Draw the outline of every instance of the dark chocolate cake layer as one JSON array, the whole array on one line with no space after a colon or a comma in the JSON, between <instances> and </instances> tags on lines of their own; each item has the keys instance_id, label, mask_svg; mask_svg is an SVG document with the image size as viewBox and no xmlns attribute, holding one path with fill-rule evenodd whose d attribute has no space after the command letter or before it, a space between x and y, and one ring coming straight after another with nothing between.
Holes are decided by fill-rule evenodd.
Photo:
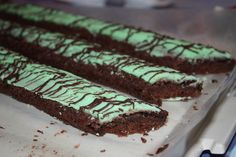
<instances>
[{"instance_id":1,"label":"dark chocolate cake layer","mask_svg":"<svg viewBox=\"0 0 236 157\"><path fill-rule=\"evenodd\" d=\"M184 99L197 96L201 94L202 83L194 76L184 74L171 68L157 66L142 60L130 57L129 55L116 54L106 51L100 50L99 46L80 40L76 40L59 33L54 33L35 27L23 27L18 24L0 20L0 43L6 47L10 48L42 63L48 64L71 72L89 79L121 90L148 102L159 104L159 98L173 98Z\"/></svg>"},{"instance_id":2,"label":"dark chocolate cake layer","mask_svg":"<svg viewBox=\"0 0 236 157\"><path fill-rule=\"evenodd\" d=\"M0 5L0 17L19 22L23 24L27 24L39 26L54 31L58 31L63 33L75 35L77 34L79 38L83 38L89 41L100 43L105 49L115 49L120 53L124 53L146 60L155 64L172 67L173 68L188 73L218 73L231 71L234 66L235 62L231 55L227 52L215 49L215 48L201 44L192 43L188 41L175 39L174 38L138 28L107 22L79 15L75 15L53 9L45 8L33 5L8 4Z\"/></svg>"},{"instance_id":3,"label":"dark chocolate cake layer","mask_svg":"<svg viewBox=\"0 0 236 157\"><path fill-rule=\"evenodd\" d=\"M0 47L0 92L11 96L22 102L28 103L45 112L67 123L84 131L99 135L103 135L106 133L112 133L122 136L135 133L143 133L160 127L165 124L168 113L165 111L154 105L126 97L116 92L91 83L86 80L69 73L65 71L32 62L26 58L4 48Z\"/></svg>"}]
</instances>

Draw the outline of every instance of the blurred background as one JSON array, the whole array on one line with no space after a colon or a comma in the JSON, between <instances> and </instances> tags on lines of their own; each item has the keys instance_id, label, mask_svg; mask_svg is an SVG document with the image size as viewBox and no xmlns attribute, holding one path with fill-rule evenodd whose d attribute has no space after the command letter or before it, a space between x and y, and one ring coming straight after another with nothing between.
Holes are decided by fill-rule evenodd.
<instances>
[{"instance_id":1,"label":"blurred background","mask_svg":"<svg viewBox=\"0 0 236 157\"><path fill-rule=\"evenodd\" d=\"M206 8L225 7L235 7L236 3L236 0L24 0L27 1L35 1L33 2L42 1L48 1L48 2L52 1L56 1L66 3L71 3L75 5L91 7L102 7L106 6L118 7L139 8L159 9L160 8L186 8L184 9L191 8ZM0 0L1 1L12 1L10 0Z\"/></svg>"}]
</instances>

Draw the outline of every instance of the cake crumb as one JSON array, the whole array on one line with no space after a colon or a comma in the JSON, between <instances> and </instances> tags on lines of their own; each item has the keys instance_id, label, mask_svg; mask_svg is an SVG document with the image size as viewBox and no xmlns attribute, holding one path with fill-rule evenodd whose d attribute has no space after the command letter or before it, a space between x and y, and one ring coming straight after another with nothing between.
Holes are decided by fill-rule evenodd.
<instances>
[{"instance_id":1,"label":"cake crumb","mask_svg":"<svg viewBox=\"0 0 236 157\"><path fill-rule=\"evenodd\" d=\"M147 153L148 156L153 156L155 155L151 153Z\"/></svg>"},{"instance_id":2,"label":"cake crumb","mask_svg":"<svg viewBox=\"0 0 236 157\"><path fill-rule=\"evenodd\" d=\"M165 145L157 149L156 154L158 154L162 152L166 149L168 148L169 144L165 144Z\"/></svg>"},{"instance_id":3,"label":"cake crumb","mask_svg":"<svg viewBox=\"0 0 236 157\"><path fill-rule=\"evenodd\" d=\"M61 130L61 131L54 134L54 136L55 136L68 132L65 130Z\"/></svg>"},{"instance_id":4,"label":"cake crumb","mask_svg":"<svg viewBox=\"0 0 236 157\"><path fill-rule=\"evenodd\" d=\"M40 137L38 135L34 135L34 137Z\"/></svg>"},{"instance_id":5,"label":"cake crumb","mask_svg":"<svg viewBox=\"0 0 236 157\"><path fill-rule=\"evenodd\" d=\"M77 149L80 147L80 144L78 144L73 147Z\"/></svg>"},{"instance_id":6,"label":"cake crumb","mask_svg":"<svg viewBox=\"0 0 236 157\"><path fill-rule=\"evenodd\" d=\"M38 139L33 139L33 141L38 141Z\"/></svg>"},{"instance_id":7,"label":"cake crumb","mask_svg":"<svg viewBox=\"0 0 236 157\"><path fill-rule=\"evenodd\" d=\"M141 137L141 139L142 143L146 143L147 141L145 138Z\"/></svg>"},{"instance_id":8,"label":"cake crumb","mask_svg":"<svg viewBox=\"0 0 236 157\"><path fill-rule=\"evenodd\" d=\"M46 144L43 144L41 148L42 149L44 149L46 146Z\"/></svg>"},{"instance_id":9,"label":"cake crumb","mask_svg":"<svg viewBox=\"0 0 236 157\"><path fill-rule=\"evenodd\" d=\"M45 133L41 130L37 130L38 133L44 134Z\"/></svg>"},{"instance_id":10,"label":"cake crumb","mask_svg":"<svg viewBox=\"0 0 236 157\"><path fill-rule=\"evenodd\" d=\"M62 130L60 133L62 134L68 132L66 130Z\"/></svg>"},{"instance_id":11,"label":"cake crumb","mask_svg":"<svg viewBox=\"0 0 236 157\"><path fill-rule=\"evenodd\" d=\"M82 136L87 136L88 134L89 133L85 132L80 135Z\"/></svg>"},{"instance_id":12,"label":"cake crumb","mask_svg":"<svg viewBox=\"0 0 236 157\"><path fill-rule=\"evenodd\" d=\"M0 129L6 129L4 127L0 126Z\"/></svg>"},{"instance_id":13,"label":"cake crumb","mask_svg":"<svg viewBox=\"0 0 236 157\"><path fill-rule=\"evenodd\" d=\"M212 83L218 83L218 80L214 79L212 79Z\"/></svg>"},{"instance_id":14,"label":"cake crumb","mask_svg":"<svg viewBox=\"0 0 236 157\"><path fill-rule=\"evenodd\" d=\"M54 155L57 155L59 153L55 150L53 150Z\"/></svg>"},{"instance_id":15,"label":"cake crumb","mask_svg":"<svg viewBox=\"0 0 236 157\"><path fill-rule=\"evenodd\" d=\"M51 121L50 124L50 125L54 125L58 122L55 122Z\"/></svg>"},{"instance_id":16,"label":"cake crumb","mask_svg":"<svg viewBox=\"0 0 236 157\"><path fill-rule=\"evenodd\" d=\"M149 135L146 131L143 135L144 136L148 136Z\"/></svg>"},{"instance_id":17,"label":"cake crumb","mask_svg":"<svg viewBox=\"0 0 236 157\"><path fill-rule=\"evenodd\" d=\"M193 108L194 110L198 110L198 109L194 104Z\"/></svg>"},{"instance_id":18,"label":"cake crumb","mask_svg":"<svg viewBox=\"0 0 236 157\"><path fill-rule=\"evenodd\" d=\"M105 151L107 150L103 149L99 151L102 153L107 152Z\"/></svg>"}]
</instances>

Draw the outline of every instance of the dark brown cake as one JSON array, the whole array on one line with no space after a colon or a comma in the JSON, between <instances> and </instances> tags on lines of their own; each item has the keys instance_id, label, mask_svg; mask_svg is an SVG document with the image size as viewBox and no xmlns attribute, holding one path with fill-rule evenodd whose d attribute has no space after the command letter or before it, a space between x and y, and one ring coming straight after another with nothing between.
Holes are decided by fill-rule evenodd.
<instances>
[{"instance_id":1,"label":"dark brown cake","mask_svg":"<svg viewBox=\"0 0 236 157\"><path fill-rule=\"evenodd\" d=\"M58 68L66 70L96 82L101 83L126 92L143 100L156 104L160 104L159 98L163 98L165 99L170 98L174 99L178 96L178 100L194 97L200 95L203 83L193 76L187 75L170 68L157 66L142 60L133 58L127 55L115 54L108 51L104 51L97 45L92 44L79 40L74 40L73 38L69 38L59 33L54 33L35 27L23 27L18 24L0 20L0 43L6 47L10 48L42 63L54 66Z\"/></svg>"},{"instance_id":2,"label":"dark brown cake","mask_svg":"<svg viewBox=\"0 0 236 157\"><path fill-rule=\"evenodd\" d=\"M26 58L1 47L0 48L0 92L11 96L22 102L28 103L68 124L87 132L98 135L103 135L106 133L112 133L121 136L136 133L144 133L152 129L156 129L165 124L168 113L154 105L149 104L133 99L129 98L118 93L93 84L86 80L64 71L47 66L34 63L30 61Z\"/></svg>"},{"instance_id":3,"label":"dark brown cake","mask_svg":"<svg viewBox=\"0 0 236 157\"><path fill-rule=\"evenodd\" d=\"M92 42L96 42L102 45L104 49L115 50L117 52L126 54L146 60L155 64L172 67L173 68L188 73L218 73L231 71L234 66L235 62L231 55L227 52L218 50L212 47L199 44L195 44L188 41L179 40L163 35L149 31L119 24L110 23L91 18L55 10L27 4L28 5L10 4L7 4L0 6L0 17L6 19L16 21L22 24L27 24L34 25L48 29L51 31L56 31L68 34L76 35L80 38L82 38Z\"/></svg>"}]
</instances>

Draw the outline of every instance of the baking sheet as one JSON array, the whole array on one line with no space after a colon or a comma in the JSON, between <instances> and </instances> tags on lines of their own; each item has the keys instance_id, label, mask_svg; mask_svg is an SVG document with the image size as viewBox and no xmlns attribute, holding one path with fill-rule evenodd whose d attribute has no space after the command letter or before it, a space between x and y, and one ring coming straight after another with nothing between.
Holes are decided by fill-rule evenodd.
<instances>
[{"instance_id":1,"label":"baking sheet","mask_svg":"<svg viewBox=\"0 0 236 157\"><path fill-rule=\"evenodd\" d=\"M199 98L185 102L163 102L163 108L169 112L169 118L167 124L158 130L150 132L148 136L138 135L133 135L126 137L119 137L108 134L102 137L97 137L91 134L83 136L83 132L63 123L31 106L16 101L4 95L0 95L0 151L2 156L63 156L67 157L72 156L79 156L88 157L99 156L103 157L110 156L138 157L149 156L155 153L157 149L168 143L167 150L157 156L168 156L171 149L178 143L182 136L186 135L207 113L218 97L226 88L230 86L235 78L236 73L234 69L230 76L226 74L201 76L204 81L204 88L203 93ZM189 10L188 14L177 11L162 12L158 11L146 11L141 13L136 10L117 10L112 8L113 14L108 14L112 9L96 9L81 8L79 9L62 5L53 5L53 3L48 3L44 5L62 8L74 12L82 13L88 15L118 22L140 26L160 32L166 32L175 36L199 42L211 44L219 48L231 51L236 50L234 43L236 39L231 34L235 31L234 22L231 26L226 25L223 27L219 26L219 22L232 18L232 13L225 12L221 13L209 12L202 12L200 17ZM173 14L177 15L175 20L170 21ZM212 83L212 78L219 81L216 83ZM166 16L166 21L159 20ZM140 21L133 17L140 17ZM128 14L131 16L123 16ZM211 17L210 19L204 18Z\"/></svg>"}]
</instances>

